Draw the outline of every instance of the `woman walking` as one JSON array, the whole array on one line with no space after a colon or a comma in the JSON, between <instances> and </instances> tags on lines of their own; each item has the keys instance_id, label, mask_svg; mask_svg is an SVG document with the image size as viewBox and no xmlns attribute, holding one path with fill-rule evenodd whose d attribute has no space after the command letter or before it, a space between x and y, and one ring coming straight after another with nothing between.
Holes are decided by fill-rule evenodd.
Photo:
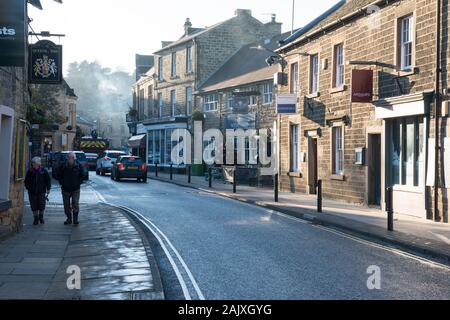
<instances>
[{"instance_id":1,"label":"woman walking","mask_svg":"<svg viewBox=\"0 0 450 320\"><path fill-rule=\"evenodd\" d=\"M51 185L51 180L48 172L41 164L41 157L34 157L32 160L32 167L28 171L26 175L25 182L25 186L28 191L29 199L34 218L33 225L38 225L39 223L44 224L44 213L46 202L46 194L50 193Z\"/></svg>"}]
</instances>

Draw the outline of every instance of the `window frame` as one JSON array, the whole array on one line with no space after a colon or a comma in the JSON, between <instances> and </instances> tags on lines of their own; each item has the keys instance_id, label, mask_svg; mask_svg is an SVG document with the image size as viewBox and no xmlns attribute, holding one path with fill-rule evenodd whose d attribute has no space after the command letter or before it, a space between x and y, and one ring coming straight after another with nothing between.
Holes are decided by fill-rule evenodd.
<instances>
[{"instance_id":1,"label":"window frame","mask_svg":"<svg viewBox=\"0 0 450 320\"><path fill-rule=\"evenodd\" d=\"M177 64L176 66L177 58L177 52L175 51L174 50L171 54L171 77L173 78L177 76Z\"/></svg>"},{"instance_id":2,"label":"window frame","mask_svg":"<svg viewBox=\"0 0 450 320\"><path fill-rule=\"evenodd\" d=\"M158 79L159 81L163 81L164 79L164 74L163 76L164 70L164 56L160 56L159 58L158 56Z\"/></svg>"},{"instance_id":3,"label":"window frame","mask_svg":"<svg viewBox=\"0 0 450 320\"><path fill-rule=\"evenodd\" d=\"M159 113L158 118L162 118L163 117L164 101L163 94L162 92L158 92L157 96L158 98L158 111Z\"/></svg>"},{"instance_id":4,"label":"window frame","mask_svg":"<svg viewBox=\"0 0 450 320\"><path fill-rule=\"evenodd\" d=\"M176 116L176 102L177 94L175 89L174 89L170 91L170 102L171 112L171 116L174 117Z\"/></svg>"},{"instance_id":5,"label":"window frame","mask_svg":"<svg viewBox=\"0 0 450 320\"><path fill-rule=\"evenodd\" d=\"M335 44L333 47L333 75L332 88L340 88L344 86L345 84L345 59L344 44L342 41L341 43ZM340 58L338 55L340 49Z\"/></svg>"},{"instance_id":6,"label":"window frame","mask_svg":"<svg viewBox=\"0 0 450 320\"><path fill-rule=\"evenodd\" d=\"M310 55L309 64L310 64L309 69L309 93L311 94L315 94L319 93L319 89L320 63L320 58L319 53L315 53ZM314 59L317 59L317 68L315 69L314 63ZM315 75L315 71L316 69L316 73Z\"/></svg>"},{"instance_id":7,"label":"window frame","mask_svg":"<svg viewBox=\"0 0 450 320\"><path fill-rule=\"evenodd\" d=\"M193 72L193 48L192 46L188 46L186 49L186 73L189 74Z\"/></svg>"},{"instance_id":8,"label":"window frame","mask_svg":"<svg viewBox=\"0 0 450 320\"><path fill-rule=\"evenodd\" d=\"M300 124L295 123L291 123L289 127L289 153L290 151L289 162L290 172L297 173L301 171L300 158L300 150L301 146L300 141Z\"/></svg>"},{"instance_id":9,"label":"window frame","mask_svg":"<svg viewBox=\"0 0 450 320\"><path fill-rule=\"evenodd\" d=\"M298 94L300 90L299 75L299 63L297 62L295 62L290 65L290 93L293 94Z\"/></svg>"},{"instance_id":10,"label":"window frame","mask_svg":"<svg viewBox=\"0 0 450 320\"><path fill-rule=\"evenodd\" d=\"M345 133L345 126L341 123L335 123L331 128L330 139L331 137L331 174L334 176L343 176L345 169L344 170L345 162L345 143L344 139ZM340 142L338 150L337 148L337 143L335 134L338 129L340 133Z\"/></svg>"},{"instance_id":11,"label":"window frame","mask_svg":"<svg viewBox=\"0 0 450 320\"><path fill-rule=\"evenodd\" d=\"M186 115L192 115L193 105L193 91L192 86L187 86L185 89L185 97L186 111ZM190 94L187 93L190 92ZM189 98L190 96L190 100Z\"/></svg>"},{"instance_id":12,"label":"window frame","mask_svg":"<svg viewBox=\"0 0 450 320\"><path fill-rule=\"evenodd\" d=\"M218 110L218 95L216 94L208 94L204 96L203 101L203 108L204 112L213 112Z\"/></svg>"},{"instance_id":13,"label":"window frame","mask_svg":"<svg viewBox=\"0 0 450 320\"><path fill-rule=\"evenodd\" d=\"M274 103L273 102L273 86L269 83L265 83L267 84L263 84L262 101L262 105L266 105Z\"/></svg>"},{"instance_id":14,"label":"window frame","mask_svg":"<svg viewBox=\"0 0 450 320\"><path fill-rule=\"evenodd\" d=\"M416 29L415 12L409 12L398 17L396 21L396 39L395 37L396 45L396 64L401 71L410 71L414 68L415 64L415 58L416 36ZM405 19L409 19L409 36L410 38L408 42L404 42L403 38L404 36L404 30L403 28ZM405 63L404 44L410 44L410 64L408 65Z\"/></svg>"}]
</instances>

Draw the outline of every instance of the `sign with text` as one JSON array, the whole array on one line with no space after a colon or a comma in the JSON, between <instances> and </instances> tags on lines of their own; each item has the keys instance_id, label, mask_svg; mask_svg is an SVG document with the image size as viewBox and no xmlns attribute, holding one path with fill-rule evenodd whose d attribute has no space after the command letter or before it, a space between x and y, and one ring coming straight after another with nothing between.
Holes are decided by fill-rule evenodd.
<instances>
[{"instance_id":1,"label":"sign with text","mask_svg":"<svg viewBox=\"0 0 450 320\"><path fill-rule=\"evenodd\" d=\"M371 103L373 98L373 70L358 70L354 69L356 70L352 70L352 91L351 102L358 103Z\"/></svg>"},{"instance_id":2,"label":"sign with text","mask_svg":"<svg viewBox=\"0 0 450 320\"><path fill-rule=\"evenodd\" d=\"M0 66L24 67L26 46L25 15L25 1L11 0L0 0Z\"/></svg>"},{"instance_id":3,"label":"sign with text","mask_svg":"<svg viewBox=\"0 0 450 320\"><path fill-rule=\"evenodd\" d=\"M53 42L47 40L43 40L29 46L29 82L35 84L59 84L62 80L62 46L54 44Z\"/></svg>"},{"instance_id":4,"label":"sign with text","mask_svg":"<svg viewBox=\"0 0 450 320\"><path fill-rule=\"evenodd\" d=\"M276 98L277 106L277 113L280 114L296 114L297 96L296 94L277 94Z\"/></svg>"}]
</instances>

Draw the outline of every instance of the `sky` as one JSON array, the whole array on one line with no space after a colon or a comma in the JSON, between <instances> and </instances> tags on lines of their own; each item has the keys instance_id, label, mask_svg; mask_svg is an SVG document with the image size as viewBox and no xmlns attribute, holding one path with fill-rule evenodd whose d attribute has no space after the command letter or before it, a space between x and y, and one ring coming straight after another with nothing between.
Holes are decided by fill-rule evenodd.
<instances>
[{"instance_id":1,"label":"sky","mask_svg":"<svg viewBox=\"0 0 450 320\"><path fill-rule=\"evenodd\" d=\"M59 34L66 34L64 38L51 38L55 42L63 45L63 61L66 66L71 62L84 60L100 62L104 67L133 73L134 69L134 60L135 54L151 54L161 47L161 41L171 41L182 37L184 21L189 17L194 27L202 27L209 26L233 17L237 8L252 10L252 15L263 22L269 22L272 13L277 14L277 21L283 22L283 31L291 31L292 11L292 0L192 0L188 1L176 0L150 1L152 0L64 0L62 5L52 0L41 0L44 10L39 10L29 5L29 16L33 19L31 25L35 32L46 31ZM335 4L339 0L322 0L318 1L304 0L295 0L295 28L301 27ZM33 36L32 41L37 41Z\"/></svg>"}]
</instances>

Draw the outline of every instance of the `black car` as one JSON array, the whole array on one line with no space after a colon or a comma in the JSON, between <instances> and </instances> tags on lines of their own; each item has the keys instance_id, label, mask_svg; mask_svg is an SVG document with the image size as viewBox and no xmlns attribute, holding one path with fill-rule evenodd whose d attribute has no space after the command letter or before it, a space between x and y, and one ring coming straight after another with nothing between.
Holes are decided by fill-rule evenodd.
<instances>
[{"instance_id":1,"label":"black car","mask_svg":"<svg viewBox=\"0 0 450 320\"><path fill-rule=\"evenodd\" d=\"M113 165L111 173L111 179L118 181L123 178L133 178L139 181L147 182L147 167L144 161L140 157L134 156L121 156Z\"/></svg>"}]
</instances>

